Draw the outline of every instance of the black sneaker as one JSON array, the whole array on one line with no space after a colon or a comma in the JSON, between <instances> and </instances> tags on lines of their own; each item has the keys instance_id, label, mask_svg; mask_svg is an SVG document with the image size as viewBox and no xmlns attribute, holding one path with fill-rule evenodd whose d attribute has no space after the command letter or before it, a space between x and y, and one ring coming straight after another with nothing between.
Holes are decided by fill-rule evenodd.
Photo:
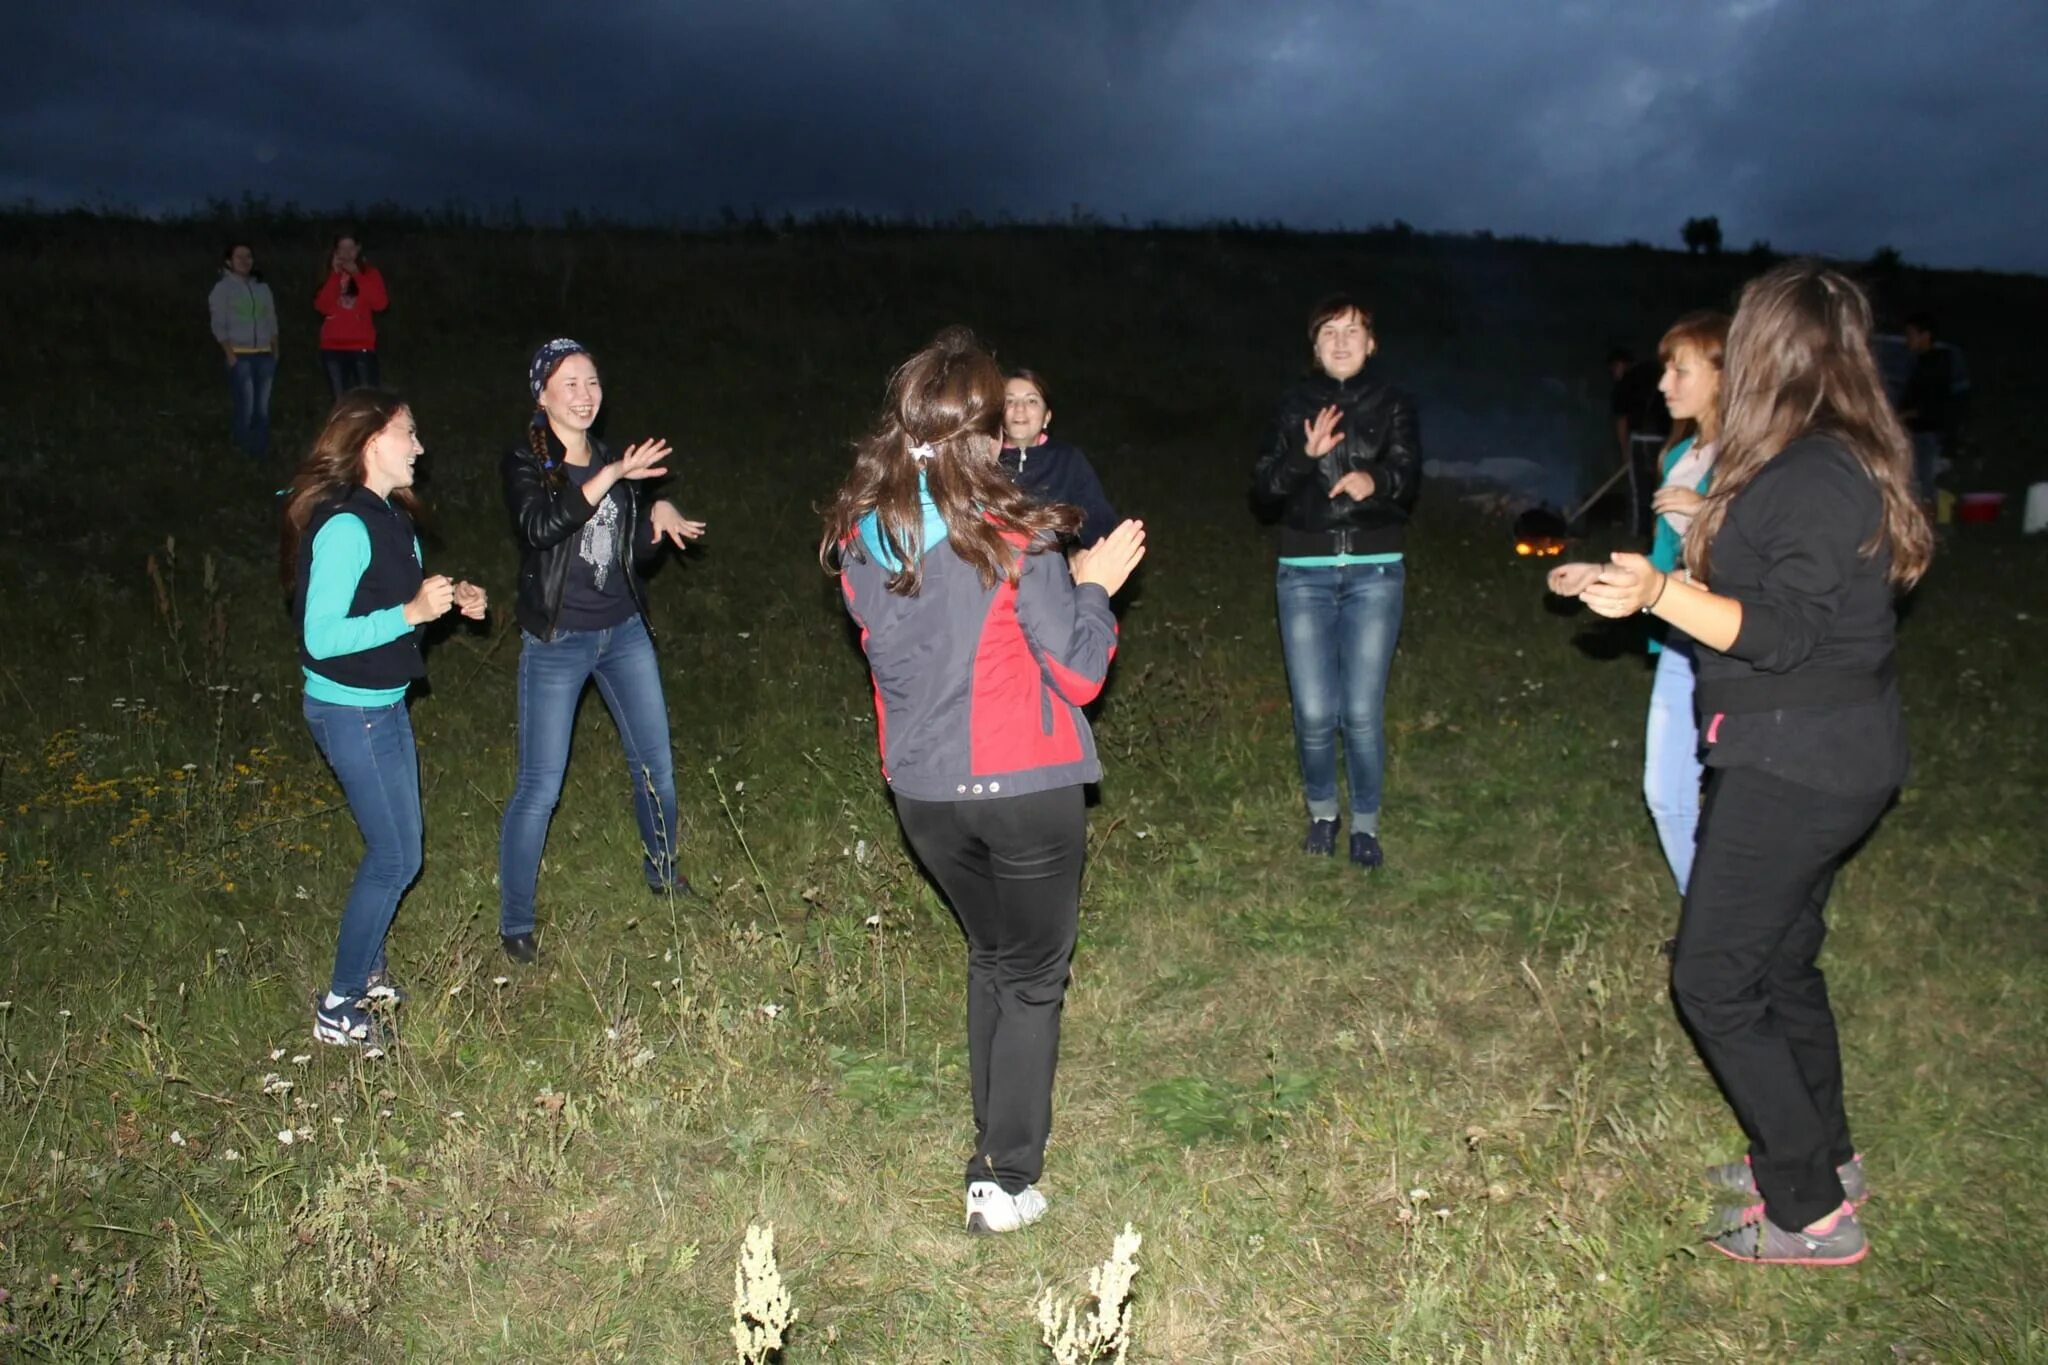
<instances>
[{"instance_id":1,"label":"black sneaker","mask_svg":"<svg viewBox=\"0 0 2048 1365\"><path fill-rule=\"evenodd\" d=\"M525 965L534 965L538 960L538 951L534 934L531 931L513 935L501 935L501 944L506 955L515 962Z\"/></svg>"},{"instance_id":2,"label":"black sneaker","mask_svg":"<svg viewBox=\"0 0 2048 1365\"><path fill-rule=\"evenodd\" d=\"M1384 863L1384 853L1374 833L1354 829L1349 839L1349 861L1354 865L1368 869L1378 868Z\"/></svg>"},{"instance_id":3,"label":"black sneaker","mask_svg":"<svg viewBox=\"0 0 2048 1365\"><path fill-rule=\"evenodd\" d=\"M698 895L687 878L679 874L667 885L649 883L649 891L657 897L663 897L671 893L679 899L697 899Z\"/></svg>"},{"instance_id":4,"label":"black sneaker","mask_svg":"<svg viewBox=\"0 0 2048 1365\"><path fill-rule=\"evenodd\" d=\"M1302 852L1315 856L1334 856L1339 826L1336 819L1311 819L1302 848Z\"/></svg>"}]
</instances>

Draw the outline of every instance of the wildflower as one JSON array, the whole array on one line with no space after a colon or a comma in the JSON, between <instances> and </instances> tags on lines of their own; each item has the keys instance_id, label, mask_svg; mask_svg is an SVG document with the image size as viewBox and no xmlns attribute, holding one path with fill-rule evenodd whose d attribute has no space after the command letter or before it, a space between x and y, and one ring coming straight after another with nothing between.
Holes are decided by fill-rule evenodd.
<instances>
[{"instance_id":1,"label":"wildflower","mask_svg":"<svg viewBox=\"0 0 2048 1365\"><path fill-rule=\"evenodd\" d=\"M250 700L252 704L260 703L264 694L260 692L252 693Z\"/></svg>"},{"instance_id":2,"label":"wildflower","mask_svg":"<svg viewBox=\"0 0 2048 1365\"><path fill-rule=\"evenodd\" d=\"M758 1008L762 1014L771 1020L779 1016L785 1007L779 1003L768 1002L763 1004Z\"/></svg>"},{"instance_id":3,"label":"wildflower","mask_svg":"<svg viewBox=\"0 0 2048 1365\"><path fill-rule=\"evenodd\" d=\"M312 899L312 893L306 888L301 885L296 887L293 894L296 900L304 901Z\"/></svg>"},{"instance_id":4,"label":"wildflower","mask_svg":"<svg viewBox=\"0 0 2048 1365\"><path fill-rule=\"evenodd\" d=\"M744 780L735 781L734 790L736 794L744 794L745 784Z\"/></svg>"},{"instance_id":5,"label":"wildflower","mask_svg":"<svg viewBox=\"0 0 2048 1365\"><path fill-rule=\"evenodd\" d=\"M173 1146L182 1147L187 1146L187 1141L181 1131L177 1130L173 1130L170 1135L169 1140Z\"/></svg>"},{"instance_id":6,"label":"wildflower","mask_svg":"<svg viewBox=\"0 0 2048 1365\"><path fill-rule=\"evenodd\" d=\"M303 1067L310 1063L311 1059L311 1054L296 1054L291 1059L292 1064L296 1066Z\"/></svg>"},{"instance_id":7,"label":"wildflower","mask_svg":"<svg viewBox=\"0 0 2048 1365\"><path fill-rule=\"evenodd\" d=\"M735 1291L731 1337L740 1360L748 1365L761 1365L782 1349L785 1333L799 1316L783 1283L775 1257L772 1223L765 1227L748 1226L741 1255L735 1270Z\"/></svg>"},{"instance_id":8,"label":"wildflower","mask_svg":"<svg viewBox=\"0 0 2048 1365\"><path fill-rule=\"evenodd\" d=\"M289 1146L294 1144L297 1138L296 1133L291 1129L287 1128L277 1131L277 1141L282 1145Z\"/></svg>"},{"instance_id":9,"label":"wildflower","mask_svg":"<svg viewBox=\"0 0 2048 1365\"><path fill-rule=\"evenodd\" d=\"M1079 1303L1061 1304L1049 1289L1038 1303L1043 1343L1061 1365L1077 1365L1097 1361L1123 1361L1129 1347L1132 1309L1129 1299L1131 1285L1140 1267L1135 1257L1143 1238L1127 1223L1122 1233L1115 1237L1111 1257L1089 1272L1087 1296ZM1092 1300L1092 1310L1083 1317L1079 1309Z\"/></svg>"},{"instance_id":10,"label":"wildflower","mask_svg":"<svg viewBox=\"0 0 2048 1365\"><path fill-rule=\"evenodd\" d=\"M385 1055L384 1049L376 1046L372 1046L364 1050L362 1055L367 1060L375 1060L381 1058Z\"/></svg>"},{"instance_id":11,"label":"wildflower","mask_svg":"<svg viewBox=\"0 0 2048 1365\"><path fill-rule=\"evenodd\" d=\"M493 984L499 987L503 987L509 984L509 979L507 976L499 975L493 978Z\"/></svg>"},{"instance_id":12,"label":"wildflower","mask_svg":"<svg viewBox=\"0 0 2048 1365\"><path fill-rule=\"evenodd\" d=\"M451 997L458 995L464 987L465 982L457 982L448 988L447 995Z\"/></svg>"},{"instance_id":13,"label":"wildflower","mask_svg":"<svg viewBox=\"0 0 2048 1365\"><path fill-rule=\"evenodd\" d=\"M261 1082L261 1090L265 1095L282 1096L289 1093L294 1087L295 1083L275 1073L266 1073Z\"/></svg>"},{"instance_id":14,"label":"wildflower","mask_svg":"<svg viewBox=\"0 0 2048 1365\"><path fill-rule=\"evenodd\" d=\"M269 1052L269 1059L273 1061L279 1060L285 1056L285 1049L281 1048L275 1048Z\"/></svg>"},{"instance_id":15,"label":"wildflower","mask_svg":"<svg viewBox=\"0 0 2048 1365\"><path fill-rule=\"evenodd\" d=\"M740 640L745 640L750 638L750 632L743 631L737 633Z\"/></svg>"},{"instance_id":16,"label":"wildflower","mask_svg":"<svg viewBox=\"0 0 2048 1365\"><path fill-rule=\"evenodd\" d=\"M239 1162L242 1158L242 1154L237 1149L231 1147L224 1150L221 1154L221 1160L228 1162Z\"/></svg>"},{"instance_id":17,"label":"wildflower","mask_svg":"<svg viewBox=\"0 0 2048 1365\"><path fill-rule=\"evenodd\" d=\"M1430 1196L1430 1190L1420 1187L1414 1187L1408 1193L1409 1198L1417 1202L1426 1201Z\"/></svg>"},{"instance_id":18,"label":"wildflower","mask_svg":"<svg viewBox=\"0 0 2048 1365\"><path fill-rule=\"evenodd\" d=\"M867 917L864 921L864 925L868 927L879 927L882 922L882 915L878 912Z\"/></svg>"},{"instance_id":19,"label":"wildflower","mask_svg":"<svg viewBox=\"0 0 2048 1365\"><path fill-rule=\"evenodd\" d=\"M72 1016L72 1011L66 1007L57 1011L59 1019L69 1020Z\"/></svg>"}]
</instances>

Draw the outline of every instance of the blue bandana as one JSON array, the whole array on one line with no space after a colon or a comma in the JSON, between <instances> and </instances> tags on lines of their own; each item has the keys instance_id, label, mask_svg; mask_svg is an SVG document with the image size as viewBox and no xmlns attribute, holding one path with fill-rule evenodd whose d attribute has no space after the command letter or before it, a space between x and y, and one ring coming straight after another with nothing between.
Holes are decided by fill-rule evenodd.
<instances>
[{"instance_id":1,"label":"blue bandana","mask_svg":"<svg viewBox=\"0 0 2048 1365\"><path fill-rule=\"evenodd\" d=\"M548 341L534 353L529 366L529 384L531 396L537 400L551 372L560 361L571 355L587 352L587 348L575 340L565 337Z\"/></svg>"}]
</instances>

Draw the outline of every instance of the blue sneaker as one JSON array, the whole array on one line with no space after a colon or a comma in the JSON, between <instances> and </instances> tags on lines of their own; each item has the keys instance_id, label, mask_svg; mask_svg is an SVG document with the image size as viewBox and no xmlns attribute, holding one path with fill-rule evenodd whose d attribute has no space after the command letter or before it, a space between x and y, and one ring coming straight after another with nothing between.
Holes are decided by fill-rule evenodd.
<instances>
[{"instance_id":1,"label":"blue sneaker","mask_svg":"<svg viewBox=\"0 0 2048 1365\"><path fill-rule=\"evenodd\" d=\"M316 1041L325 1044L361 1048L382 1047L381 1033L365 999L353 999L331 1008L325 1005L324 993L314 1009L314 1036Z\"/></svg>"},{"instance_id":2,"label":"blue sneaker","mask_svg":"<svg viewBox=\"0 0 2048 1365\"><path fill-rule=\"evenodd\" d=\"M1334 819L1311 819L1301 851L1310 855L1327 857L1334 855L1339 827L1338 821Z\"/></svg>"},{"instance_id":3,"label":"blue sneaker","mask_svg":"<svg viewBox=\"0 0 2048 1365\"><path fill-rule=\"evenodd\" d=\"M1383 851L1375 833L1354 829L1349 839L1349 861L1354 865L1368 869L1379 868L1384 862Z\"/></svg>"}]
</instances>

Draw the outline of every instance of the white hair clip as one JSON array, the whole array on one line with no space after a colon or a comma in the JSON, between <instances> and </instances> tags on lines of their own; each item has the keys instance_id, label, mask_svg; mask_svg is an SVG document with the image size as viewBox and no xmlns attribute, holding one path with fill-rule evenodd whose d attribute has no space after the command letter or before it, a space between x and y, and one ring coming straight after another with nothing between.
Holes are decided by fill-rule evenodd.
<instances>
[{"instance_id":1,"label":"white hair clip","mask_svg":"<svg viewBox=\"0 0 2048 1365\"><path fill-rule=\"evenodd\" d=\"M933 445L928 443L911 446L909 453L918 463L924 463L934 459L937 453Z\"/></svg>"}]
</instances>

